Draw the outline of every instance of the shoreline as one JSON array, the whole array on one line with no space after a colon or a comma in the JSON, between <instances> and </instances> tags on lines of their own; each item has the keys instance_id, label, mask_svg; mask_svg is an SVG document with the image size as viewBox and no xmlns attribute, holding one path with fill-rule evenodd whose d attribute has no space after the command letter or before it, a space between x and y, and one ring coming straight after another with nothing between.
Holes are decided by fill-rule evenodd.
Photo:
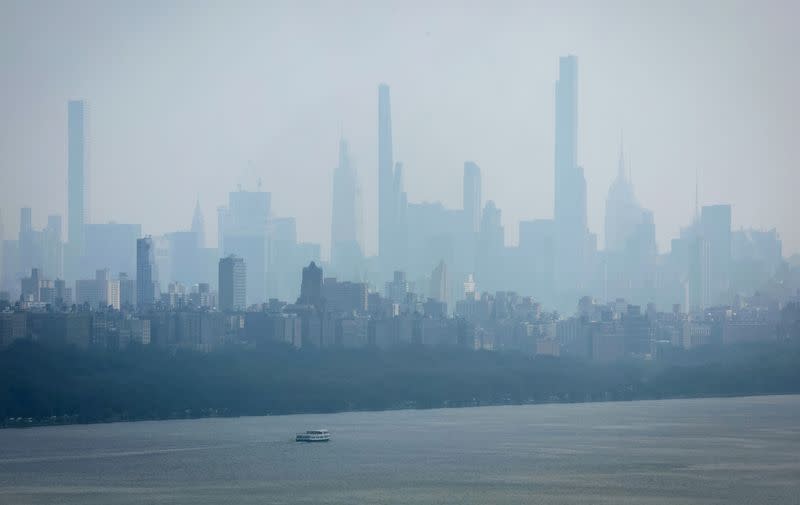
<instances>
[{"instance_id":1,"label":"shoreline","mask_svg":"<svg viewBox=\"0 0 800 505\"><path fill-rule=\"evenodd\" d=\"M471 404L446 405L430 407L399 406L394 408L378 409L347 409L332 411L307 411L257 414L252 413L221 415L202 415L198 416L125 419L96 420L83 422L79 421L66 422L26 421L32 418L14 418L23 420L18 424L9 425L7 420L0 426L0 430L17 430L41 428L109 424L151 422L188 421L210 419L229 419L255 417L278 417L308 415L326 415L352 413L370 413L417 410L424 411L430 410L463 409L490 407L569 405L607 403L623 403L657 401L750 398L793 396L800 395L800 390L797 391L778 392L727 394L670 396L666 397L645 397L625 399L548 401L532 401L515 403L497 402L478 402ZM77 415L64 417L76 419Z\"/></svg>"}]
</instances>

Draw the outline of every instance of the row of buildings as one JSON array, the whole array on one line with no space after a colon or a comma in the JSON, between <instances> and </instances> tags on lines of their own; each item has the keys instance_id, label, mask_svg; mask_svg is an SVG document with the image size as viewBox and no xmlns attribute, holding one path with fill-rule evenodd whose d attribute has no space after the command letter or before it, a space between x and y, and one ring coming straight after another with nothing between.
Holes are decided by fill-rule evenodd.
<instances>
[{"instance_id":1,"label":"row of buildings","mask_svg":"<svg viewBox=\"0 0 800 505\"><path fill-rule=\"evenodd\" d=\"M652 302L643 308L620 299L604 304L583 296L573 314L567 317L545 310L533 298L506 291L477 294L473 285L466 284L464 298L457 303L452 316L445 302L415 293L403 272L396 272L382 294L370 291L368 285L323 276L323 270L313 262L303 269L299 296L293 304L275 299L249 307L235 306L220 310L209 297L204 302L195 292L179 297L177 303L160 302L137 308L131 305L65 306L12 304L0 301L0 348L20 339L30 339L48 345L71 345L118 350L133 344L207 351L226 346L256 347L278 343L300 348L389 348L406 345L420 345L523 352L530 355L566 356L603 362L624 359L656 359L672 350L744 342L766 342L788 337L786 328L800 327L800 295L787 305L768 295L737 299L736 304L686 313L676 304L667 312L660 312ZM220 300L228 298L235 304L245 299L244 261L230 256L220 261ZM49 293L50 286L39 290Z\"/></svg>"}]
</instances>

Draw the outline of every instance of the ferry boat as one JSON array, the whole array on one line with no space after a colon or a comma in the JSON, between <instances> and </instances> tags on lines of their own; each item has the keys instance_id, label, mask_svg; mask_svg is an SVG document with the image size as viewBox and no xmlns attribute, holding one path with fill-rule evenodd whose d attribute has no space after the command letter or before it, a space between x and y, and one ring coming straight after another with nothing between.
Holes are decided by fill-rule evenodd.
<instances>
[{"instance_id":1,"label":"ferry boat","mask_svg":"<svg viewBox=\"0 0 800 505\"><path fill-rule=\"evenodd\" d=\"M326 429L317 429L315 430L308 430L303 433L298 433L296 436L296 442L326 442L330 440L330 432Z\"/></svg>"}]
</instances>

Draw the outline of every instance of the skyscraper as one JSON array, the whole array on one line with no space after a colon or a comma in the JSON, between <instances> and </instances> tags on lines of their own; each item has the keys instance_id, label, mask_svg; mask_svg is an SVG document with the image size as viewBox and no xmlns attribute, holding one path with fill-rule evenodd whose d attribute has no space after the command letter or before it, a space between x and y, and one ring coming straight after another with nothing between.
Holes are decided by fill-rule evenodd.
<instances>
[{"instance_id":1,"label":"skyscraper","mask_svg":"<svg viewBox=\"0 0 800 505\"><path fill-rule=\"evenodd\" d=\"M62 219L60 215L48 215L47 226L43 234L42 252L43 256L43 268L45 276L54 279L63 277L63 256L62 233Z\"/></svg>"},{"instance_id":2,"label":"skyscraper","mask_svg":"<svg viewBox=\"0 0 800 505\"><path fill-rule=\"evenodd\" d=\"M0 290L3 290L4 286L5 270L5 263L4 252L5 248L4 239L4 225L2 209L0 209Z\"/></svg>"},{"instance_id":3,"label":"skyscraper","mask_svg":"<svg viewBox=\"0 0 800 505\"><path fill-rule=\"evenodd\" d=\"M582 167L577 166L578 124L578 70L577 57L570 55L559 58L559 77L555 86L555 174L554 217L556 228L556 281L558 289L565 292L580 290L586 278L586 264L589 239L587 227L586 192L586 185Z\"/></svg>"},{"instance_id":4,"label":"skyscraper","mask_svg":"<svg viewBox=\"0 0 800 505\"><path fill-rule=\"evenodd\" d=\"M242 258L247 267L247 305L264 302L267 298L267 270L269 260L268 229L270 217L271 193L260 191L244 191L240 189L229 194L229 207L219 212L220 226L223 231L223 246L220 250L223 256L235 255Z\"/></svg>"},{"instance_id":5,"label":"skyscraper","mask_svg":"<svg viewBox=\"0 0 800 505\"><path fill-rule=\"evenodd\" d=\"M68 238L70 253L70 271L72 275L76 275L77 263L83 252L83 239L85 219L85 162L86 158L85 147L85 104L83 100L73 100L68 102Z\"/></svg>"},{"instance_id":6,"label":"skyscraper","mask_svg":"<svg viewBox=\"0 0 800 505\"><path fill-rule=\"evenodd\" d=\"M381 83L378 90L378 161L379 207L378 211L379 223L379 244L378 252L385 266L391 267L390 262L392 247L392 230L394 219L394 193L393 189L394 181L394 165L392 147L390 92L389 86Z\"/></svg>"},{"instance_id":7,"label":"skyscraper","mask_svg":"<svg viewBox=\"0 0 800 505\"><path fill-rule=\"evenodd\" d=\"M440 302L447 302L449 297L449 291L447 267L442 259L433 271L431 275L429 293L429 297Z\"/></svg>"},{"instance_id":8,"label":"skyscraper","mask_svg":"<svg viewBox=\"0 0 800 505\"><path fill-rule=\"evenodd\" d=\"M610 187L606 201L605 230L605 251L620 252L624 250L628 239L642 221L642 209L639 205L634 194L633 187L625 172L625 163L622 143L620 148L617 177Z\"/></svg>"},{"instance_id":9,"label":"skyscraper","mask_svg":"<svg viewBox=\"0 0 800 505\"><path fill-rule=\"evenodd\" d=\"M480 226L482 204L481 199L481 176L479 166L473 162L468 161L464 163L463 186L463 208L469 231L478 233Z\"/></svg>"},{"instance_id":10,"label":"skyscraper","mask_svg":"<svg viewBox=\"0 0 800 505\"><path fill-rule=\"evenodd\" d=\"M360 240L360 219L361 215L360 198L356 171L350 158L347 142L343 138L339 144L339 160L338 165L334 171L333 182L331 240L331 262L336 272L343 278L352 277L358 269L362 256L362 252Z\"/></svg>"},{"instance_id":11,"label":"skyscraper","mask_svg":"<svg viewBox=\"0 0 800 505\"><path fill-rule=\"evenodd\" d=\"M709 292L712 303L728 302L724 295L728 292L730 281L731 253L731 205L711 205L702 207L700 222L703 236L708 243L709 251Z\"/></svg>"},{"instance_id":12,"label":"skyscraper","mask_svg":"<svg viewBox=\"0 0 800 505\"><path fill-rule=\"evenodd\" d=\"M137 306L141 309L149 307L153 305L155 300L155 291L157 280L157 272L155 260L155 250L152 237L148 237L137 239L136 243L137 251L137 274L136 278L137 292Z\"/></svg>"},{"instance_id":13,"label":"skyscraper","mask_svg":"<svg viewBox=\"0 0 800 505\"><path fill-rule=\"evenodd\" d=\"M303 268L302 273L301 292L298 300L298 304L311 305L321 308L323 302L322 295L323 275L322 270L312 261L308 266Z\"/></svg>"},{"instance_id":14,"label":"skyscraper","mask_svg":"<svg viewBox=\"0 0 800 505\"><path fill-rule=\"evenodd\" d=\"M219 260L219 309L222 311L240 311L246 309L246 297L247 283L246 266L243 259L233 255L228 256Z\"/></svg>"},{"instance_id":15,"label":"skyscraper","mask_svg":"<svg viewBox=\"0 0 800 505\"><path fill-rule=\"evenodd\" d=\"M199 200L198 198L194 211L191 227L191 232L195 233L197 244L197 248L205 248L205 231L204 218L199 204Z\"/></svg>"},{"instance_id":16,"label":"skyscraper","mask_svg":"<svg viewBox=\"0 0 800 505\"><path fill-rule=\"evenodd\" d=\"M24 272L29 272L33 267L41 270L42 266L41 243L42 234L34 231L32 224L32 210L28 207L20 208L19 236L18 234L19 253L20 269Z\"/></svg>"}]
</instances>

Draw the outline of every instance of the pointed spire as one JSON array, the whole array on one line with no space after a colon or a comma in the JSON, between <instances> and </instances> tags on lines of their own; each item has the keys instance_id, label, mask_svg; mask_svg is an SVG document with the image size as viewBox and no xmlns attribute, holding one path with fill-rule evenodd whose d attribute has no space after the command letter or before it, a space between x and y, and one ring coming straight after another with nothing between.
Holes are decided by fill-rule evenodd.
<instances>
[{"instance_id":1,"label":"pointed spire","mask_svg":"<svg viewBox=\"0 0 800 505\"><path fill-rule=\"evenodd\" d=\"M696 167L695 176L695 221L699 223L699 215L700 217L699 208L699 167Z\"/></svg>"},{"instance_id":2,"label":"pointed spire","mask_svg":"<svg viewBox=\"0 0 800 505\"><path fill-rule=\"evenodd\" d=\"M624 154L623 133L620 129L620 144L619 149L618 172L618 179L625 179L625 163Z\"/></svg>"}]
</instances>

